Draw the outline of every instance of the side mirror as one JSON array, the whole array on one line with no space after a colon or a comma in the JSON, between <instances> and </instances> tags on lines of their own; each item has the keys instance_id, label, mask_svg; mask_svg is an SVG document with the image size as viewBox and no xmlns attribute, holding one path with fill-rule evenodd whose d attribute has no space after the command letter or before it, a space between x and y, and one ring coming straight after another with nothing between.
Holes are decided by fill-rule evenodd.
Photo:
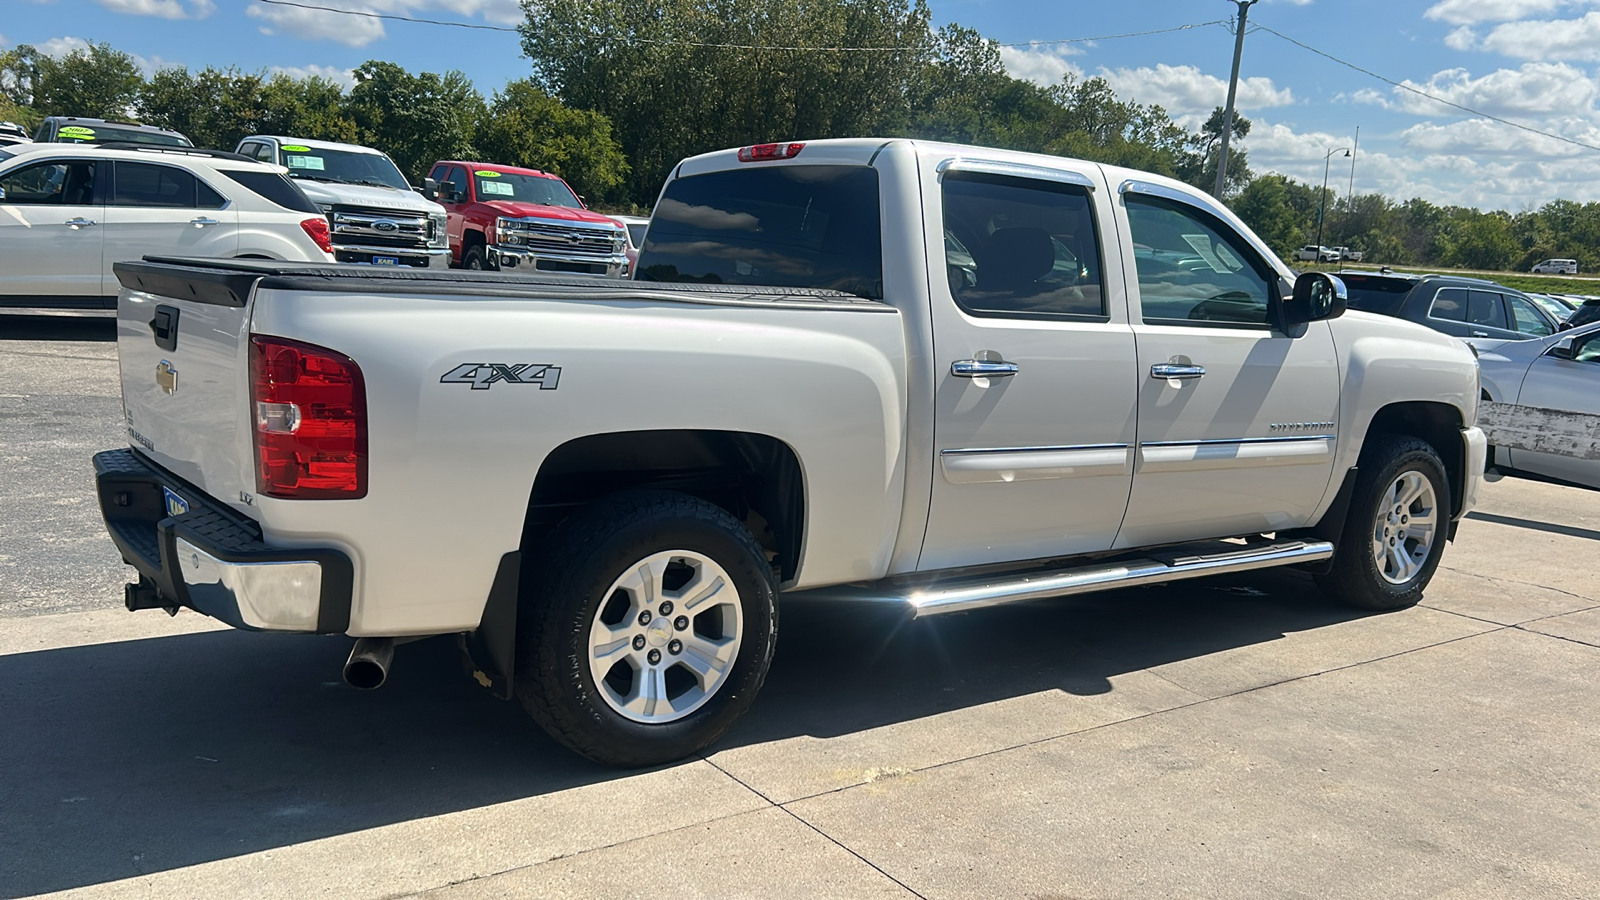
<instances>
[{"instance_id":1,"label":"side mirror","mask_svg":"<svg viewBox=\"0 0 1600 900\"><path fill-rule=\"evenodd\" d=\"M430 177L425 177L420 188L416 189L427 199L432 200L437 200L439 195L439 187L437 181Z\"/></svg>"},{"instance_id":2,"label":"side mirror","mask_svg":"<svg viewBox=\"0 0 1600 900\"><path fill-rule=\"evenodd\" d=\"M1561 340L1552 345L1546 352L1545 355L1559 359L1570 360L1574 358L1574 339L1569 337Z\"/></svg>"},{"instance_id":3,"label":"side mirror","mask_svg":"<svg viewBox=\"0 0 1600 900\"><path fill-rule=\"evenodd\" d=\"M1348 292L1343 280L1331 274L1320 272L1309 272L1300 275L1295 282L1292 295L1283 305L1283 322L1287 325L1296 325L1338 317L1347 310Z\"/></svg>"},{"instance_id":4,"label":"side mirror","mask_svg":"<svg viewBox=\"0 0 1600 900\"><path fill-rule=\"evenodd\" d=\"M576 195L582 205L586 209L588 208L586 198L582 195Z\"/></svg>"}]
</instances>

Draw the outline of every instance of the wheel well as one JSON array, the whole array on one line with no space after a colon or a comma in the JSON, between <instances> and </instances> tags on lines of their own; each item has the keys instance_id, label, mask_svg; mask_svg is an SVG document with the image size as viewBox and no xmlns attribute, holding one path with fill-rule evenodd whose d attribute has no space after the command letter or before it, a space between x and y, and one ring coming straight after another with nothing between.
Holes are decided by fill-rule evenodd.
<instances>
[{"instance_id":1,"label":"wheel well","mask_svg":"<svg viewBox=\"0 0 1600 900\"><path fill-rule=\"evenodd\" d=\"M1444 463L1452 497L1452 510L1460 510L1465 484L1465 450L1461 434L1462 422L1461 414L1455 407L1442 403L1419 401L1392 404L1381 409L1374 417L1367 431L1369 436L1382 433L1406 435L1426 441L1436 450Z\"/></svg>"},{"instance_id":2,"label":"wheel well","mask_svg":"<svg viewBox=\"0 0 1600 900\"><path fill-rule=\"evenodd\" d=\"M532 488L522 539L524 550L538 546L547 533L571 512L606 495L627 489L650 488L673 490L704 499L724 509L742 521L768 553L782 580L791 580L797 572L804 535L804 485L798 457L786 443L767 435L712 430L660 430L610 433L581 437L559 446L544 459Z\"/></svg>"},{"instance_id":3,"label":"wheel well","mask_svg":"<svg viewBox=\"0 0 1600 900\"><path fill-rule=\"evenodd\" d=\"M466 250L474 246L486 246L486 239L483 231L464 229L462 235L462 254L464 258Z\"/></svg>"}]
</instances>

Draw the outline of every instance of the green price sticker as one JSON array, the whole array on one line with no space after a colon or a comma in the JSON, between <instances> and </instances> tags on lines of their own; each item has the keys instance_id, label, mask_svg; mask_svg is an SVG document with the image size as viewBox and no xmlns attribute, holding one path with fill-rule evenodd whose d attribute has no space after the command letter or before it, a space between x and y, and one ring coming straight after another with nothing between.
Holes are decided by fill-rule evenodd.
<instances>
[{"instance_id":1,"label":"green price sticker","mask_svg":"<svg viewBox=\"0 0 1600 900\"><path fill-rule=\"evenodd\" d=\"M311 148L300 145L282 145L281 150L289 152L310 152Z\"/></svg>"},{"instance_id":2,"label":"green price sticker","mask_svg":"<svg viewBox=\"0 0 1600 900\"><path fill-rule=\"evenodd\" d=\"M487 178L496 178L501 177L501 173L485 170L481 170L474 173L477 176Z\"/></svg>"},{"instance_id":3,"label":"green price sticker","mask_svg":"<svg viewBox=\"0 0 1600 900\"><path fill-rule=\"evenodd\" d=\"M60 129L59 133L63 136L93 136L95 133L93 129L81 126L68 126Z\"/></svg>"}]
</instances>

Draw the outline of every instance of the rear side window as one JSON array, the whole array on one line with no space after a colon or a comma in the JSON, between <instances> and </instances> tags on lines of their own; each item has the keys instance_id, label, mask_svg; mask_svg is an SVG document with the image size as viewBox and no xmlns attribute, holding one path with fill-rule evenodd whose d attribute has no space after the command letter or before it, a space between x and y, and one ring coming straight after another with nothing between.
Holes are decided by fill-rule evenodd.
<instances>
[{"instance_id":1,"label":"rear side window","mask_svg":"<svg viewBox=\"0 0 1600 900\"><path fill-rule=\"evenodd\" d=\"M1468 292L1464 289L1448 288L1438 290L1429 313L1430 317L1447 321L1462 322L1466 321L1466 310L1468 303Z\"/></svg>"},{"instance_id":2,"label":"rear side window","mask_svg":"<svg viewBox=\"0 0 1600 900\"><path fill-rule=\"evenodd\" d=\"M832 289L876 299L883 296L878 174L867 166L787 165L729 170L673 180L654 209L635 277L639 280L678 283L735 284Z\"/></svg>"},{"instance_id":3,"label":"rear side window","mask_svg":"<svg viewBox=\"0 0 1600 900\"><path fill-rule=\"evenodd\" d=\"M1468 322L1472 324L1503 329L1509 329L1504 307L1499 293L1472 289L1469 293Z\"/></svg>"},{"instance_id":4,"label":"rear side window","mask_svg":"<svg viewBox=\"0 0 1600 900\"><path fill-rule=\"evenodd\" d=\"M321 210L305 196L301 190L284 176L274 172L235 170L221 170L224 175L256 194L283 208L297 212L320 214Z\"/></svg>"},{"instance_id":5,"label":"rear side window","mask_svg":"<svg viewBox=\"0 0 1600 900\"><path fill-rule=\"evenodd\" d=\"M191 208L197 205L196 179L188 171L167 166L119 161L115 167L115 178L112 204L120 206Z\"/></svg>"},{"instance_id":6,"label":"rear side window","mask_svg":"<svg viewBox=\"0 0 1600 900\"><path fill-rule=\"evenodd\" d=\"M943 198L946 275L954 300L970 314L1027 317L1085 316L1103 318L1106 314L1102 288L1100 250L1087 189L1074 185L987 175L951 172L944 179Z\"/></svg>"},{"instance_id":7,"label":"rear side window","mask_svg":"<svg viewBox=\"0 0 1600 900\"><path fill-rule=\"evenodd\" d=\"M1387 315L1397 315L1404 298L1414 286L1414 282L1401 279L1369 278L1351 275L1342 276L1348 291L1348 309Z\"/></svg>"}]
</instances>

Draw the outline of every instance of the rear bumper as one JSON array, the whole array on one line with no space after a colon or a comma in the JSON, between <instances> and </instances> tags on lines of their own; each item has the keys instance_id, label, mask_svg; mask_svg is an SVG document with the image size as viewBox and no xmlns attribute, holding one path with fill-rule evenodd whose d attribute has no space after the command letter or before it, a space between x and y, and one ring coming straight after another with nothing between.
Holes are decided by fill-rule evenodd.
<instances>
[{"instance_id":1,"label":"rear bumper","mask_svg":"<svg viewBox=\"0 0 1600 900\"><path fill-rule=\"evenodd\" d=\"M610 278L623 278L628 274L628 257L621 253L606 257L558 254L510 245L491 245L487 248L492 266L502 269L529 269L557 273L587 275Z\"/></svg>"},{"instance_id":2,"label":"rear bumper","mask_svg":"<svg viewBox=\"0 0 1600 900\"><path fill-rule=\"evenodd\" d=\"M190 608L242 630L343 634L349 627L354 570L347 554L331 548L271 548L262 541L260 526L127 449L100 452L94 456L98 499L108 531L126 562L140 572L140 585L130 587L130 597L153 589L159 601L148 605ZM169 507L168 490L181 500Z\"/></svg>"}]
</instances>

